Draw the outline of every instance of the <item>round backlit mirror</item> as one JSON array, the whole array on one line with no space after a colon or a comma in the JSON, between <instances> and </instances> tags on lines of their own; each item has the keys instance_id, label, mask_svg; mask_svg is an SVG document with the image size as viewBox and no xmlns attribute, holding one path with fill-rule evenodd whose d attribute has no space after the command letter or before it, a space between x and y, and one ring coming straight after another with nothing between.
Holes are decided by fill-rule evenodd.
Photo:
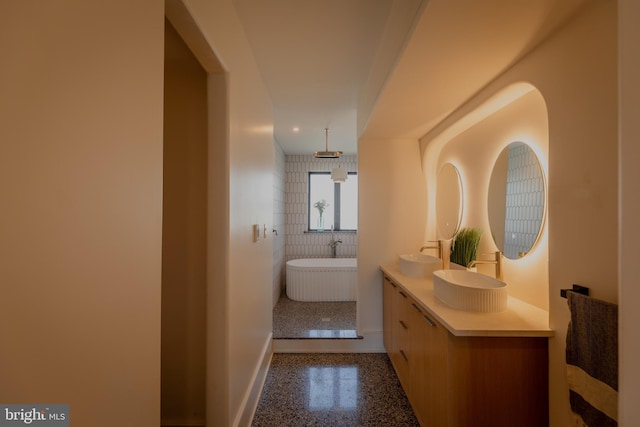
<instances>
[{"instance_id":1,"label":"round backlit mirror","mask_svg":"<svg viewBox=\"0 0 640 427\"><path fill-rule=\"evenodd\" d=\"M446 239L451 239L458 230L462 215L462 186L460 176L456 167L449 163L445 163L439 171L437 178L436 195L436 216L438 232L441 238Z\"/></svg>"},{"instance_id":2,"label":"round backlit mirror","mask_svg":"<svg viewBox=\"0 0 640 427\"><path fill-rule=\"evenodd\" d=\"M513 142L503 149L495 163L491 177L488 198L488 209L489 221L493 239L497 247L508 259L517 259L523 257L532 249L539 237L543 226L546 209L545 181L543 171L538 158L533 150L527 144L520 142Z\"/></svg>"}]
</instances>

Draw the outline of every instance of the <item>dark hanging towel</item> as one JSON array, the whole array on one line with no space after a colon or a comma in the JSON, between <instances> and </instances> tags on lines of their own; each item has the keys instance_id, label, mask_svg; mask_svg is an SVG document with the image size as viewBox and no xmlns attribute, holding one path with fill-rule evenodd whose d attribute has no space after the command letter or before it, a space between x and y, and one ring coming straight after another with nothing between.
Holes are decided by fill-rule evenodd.
<instances>
[{"instance_id":1,"label":"dark hanging towel","mask_svg":"<svg viewBox=\"0 0 640 427\"><path fill-rule=\"evenodd\" d=\"M566 357L571 409L575 419L575 426L602 427L617 426L618 400L618 305L573 292L567 292L568 302L571 313L571 321L568 327L566 342Z\"/></svg>"}]
</instances>

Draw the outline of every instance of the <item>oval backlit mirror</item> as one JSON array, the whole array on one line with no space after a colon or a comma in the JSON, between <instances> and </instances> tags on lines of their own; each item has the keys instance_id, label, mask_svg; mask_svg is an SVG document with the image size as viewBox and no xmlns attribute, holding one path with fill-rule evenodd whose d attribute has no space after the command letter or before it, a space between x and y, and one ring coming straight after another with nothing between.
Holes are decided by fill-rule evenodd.
<instances>
[{"instance_id":1,"label":"oval backlit mirror","mask_svg":"<svg viewBox=\"0 0 640 427\"><path fill-rule=\"evenodd\" d=\"M533 248L541 233L546 210L546 195L544 174L538 158L535 153L527 144L520 142L513 142L503 149L495 163L491 177L488 198L488 209L489 221L493 239L498 249L502 251L505 257L512 259L522 258Z\"/></svg>"},{"instance_id":2,"label":"oval backlit mirror","mask_svg":"<svg viewBox=\"0 0 640 427\"><path fill-rule=\"evenodd\" d=\"M437 177L436 188L436 217L439 236L444 239L451 239L458 230L461 221L462 213L462 186L460 176L456 167L450 163L445 163L440 170Z\"/></svg>"}]
</instances>

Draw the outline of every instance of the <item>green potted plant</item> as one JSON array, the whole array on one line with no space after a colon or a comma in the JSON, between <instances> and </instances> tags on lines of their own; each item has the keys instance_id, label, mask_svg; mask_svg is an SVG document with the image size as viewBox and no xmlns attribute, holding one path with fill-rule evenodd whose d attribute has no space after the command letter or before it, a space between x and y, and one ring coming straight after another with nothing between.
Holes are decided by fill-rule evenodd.
<instances>
[{"instance_id":1,"label":"green potted plant","mask_svg":"<svg viewBox=\"0 0 640 427\"><path fill-rule=\"evenodd\" d=\"M458 231L454 237L450 258L450 261L459 265L466 267L469 263L477 258L477 253L481 237L483 233L481 229L477 228L463 228Z\"/></svg>"}]
</instances>

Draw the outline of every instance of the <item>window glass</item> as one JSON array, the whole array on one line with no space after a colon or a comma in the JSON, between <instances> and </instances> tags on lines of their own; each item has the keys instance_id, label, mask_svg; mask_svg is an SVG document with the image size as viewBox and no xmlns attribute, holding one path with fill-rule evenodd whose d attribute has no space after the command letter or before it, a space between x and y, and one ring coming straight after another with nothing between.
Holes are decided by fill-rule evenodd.
<instances>
[{"instance_id":1,"label":"window glass","mask_svg":"<svg viewBox=\"0 0 640 427\"><path fill-rule=\"evenodd\" d=\"M349 175L347 181L341 184L337 184L340 186L340 228L344 230L357 230L357 217L358 195L357 191L358 187L358 175L354 173Z\"/></svg>"},{"instance_id":2,"label":"window glass","mask_svg":"<svg viewBox=\"0 0 640 427\"><path fill-rule=\"evenodd\" d=\"M317 230L330 229L334 222L334 182L332 181L329 173L310 173L309 178L309 230Z\"/></svg>"},{"instance_id":3,"label":"window glass","mask_svg":"<svg viewBox=\"0 0 640 427\"><path fill-rule=\"evenodd\" d=\"M332 226L337 230L357 230L357 189L358 185L357 174L350 173L346 183L338 184L333 182L329 172L309 172L309 193L308 207L309 217L308 229L314 231L330 230Z\"/></svg>"}]
</instances>

